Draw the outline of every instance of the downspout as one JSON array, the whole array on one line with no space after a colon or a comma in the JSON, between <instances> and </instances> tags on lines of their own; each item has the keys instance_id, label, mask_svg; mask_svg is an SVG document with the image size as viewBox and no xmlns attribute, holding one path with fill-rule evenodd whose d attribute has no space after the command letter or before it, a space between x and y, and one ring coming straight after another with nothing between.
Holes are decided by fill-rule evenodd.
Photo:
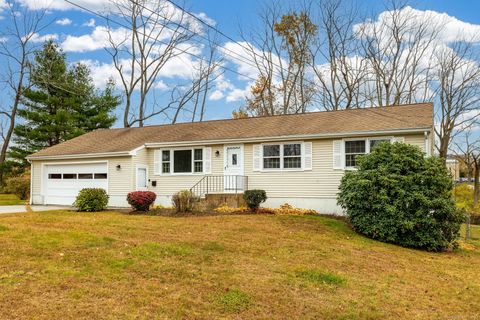
<instances>
[{"instance_id":1,"label":"downspout","mask_svg":"<svg viewBox=\"0 0 480 320\"><path fill-rule=\"evenodd\" d=\"M431 151L430 149L431 145L430 147L429 135L428 131L424 131L424 135L425 141L424 146L425 144L425 152L426 156L431 156Z\"/></svg>"},{"instance_id":2,"label":"downspout","mask_svg":"<svg viewBox=\"0 0 480 320\"><path fill-rule=\"evenodd\" d=\"M29 204L32 205L33 203L33 186L34 168L33 163L32 161L27 159L31 166L30 179L30 195Z\"/></svg>"}]
</instances>

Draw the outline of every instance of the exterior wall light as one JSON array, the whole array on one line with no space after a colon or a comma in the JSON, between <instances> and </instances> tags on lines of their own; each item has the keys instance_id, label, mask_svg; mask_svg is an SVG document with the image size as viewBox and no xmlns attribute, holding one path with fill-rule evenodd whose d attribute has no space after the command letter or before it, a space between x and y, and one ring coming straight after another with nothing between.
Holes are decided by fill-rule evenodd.
<instances>
[{"instance_id":1,"label":"exterior wall light","mask_svg":"<svg viewBox=\"0 0 480 320\"><path fill-rule=\"evenodd\" d=\"M119 164L117 164L116 169L119 170L121 169L121 165Z\"/></svg>"},{"instance_id":2,"label":"exterior wall light","mask_svg":"<svg viewBox=\"0 0 480 320\"><path fill-rule=\"evenodd\" d=\"M220 156L220 151L218 150L216 150L215 155L217 158Z\"/></svg>"}]
</instances>

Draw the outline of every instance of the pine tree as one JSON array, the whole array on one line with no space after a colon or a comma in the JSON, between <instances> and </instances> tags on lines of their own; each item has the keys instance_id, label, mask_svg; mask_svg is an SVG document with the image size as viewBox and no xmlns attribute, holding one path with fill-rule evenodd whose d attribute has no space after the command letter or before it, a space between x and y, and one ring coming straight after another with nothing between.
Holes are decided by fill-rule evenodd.
<instances>
[{"instance_id":1,"label":"pine tree","mask_svg":"<svg viewBox=\"0 0 480 320\"><path fill-rule=\"evenodd\" d=\"M34 86L24 90L22 101L22 107L19 111L19 115L24 121L16 126L15 131L14 145L11 149L10 156L25 164L25 157L30 154L46 147L52 146L73 138L92 130L111 127L116 119L112 112L120 103L120 98L113 94L113 83L109 82L105 90L101 92L94 87L88 67L80 63L68 67L65 55L56 43L49 41L44 44L43 49L35 54L35 59L31 69L30 80Z\"/></svg>"}]
</instances>

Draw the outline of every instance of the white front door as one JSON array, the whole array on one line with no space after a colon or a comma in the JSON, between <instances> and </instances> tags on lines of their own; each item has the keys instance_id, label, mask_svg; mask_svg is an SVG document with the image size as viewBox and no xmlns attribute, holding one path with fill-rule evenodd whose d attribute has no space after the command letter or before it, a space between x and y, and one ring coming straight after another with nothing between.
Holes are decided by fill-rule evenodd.
<instances>
[{"instance_id":1,"label":"white front door","mask_svg":"<svg viewBox=\"0 0 480 320\"><path fill-rule=\"evenodd\" d=\"M229 146L224 146L224 192L232 192L243 191L244 181L244 164L243 149L243 145L233 145Z\"/></svg>"},{"instance_id":2,"label":"white front door","mask_svg":"<svg viewBox=\"0 0 480 320\"><path fill-rule=\"evenodd\" d=\"M139 191L147 191L148 187L147 169L146 166L139 166L137 167L136 182L136 190Z\"/></svg>"}]
</instances>

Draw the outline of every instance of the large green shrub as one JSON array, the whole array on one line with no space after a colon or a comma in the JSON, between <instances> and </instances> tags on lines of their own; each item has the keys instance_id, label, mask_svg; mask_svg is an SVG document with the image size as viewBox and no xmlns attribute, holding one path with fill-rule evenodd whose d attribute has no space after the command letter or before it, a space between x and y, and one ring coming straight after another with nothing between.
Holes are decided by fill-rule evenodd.
<instances>
[{"instance_id":1,"label":"large green shrub","mask_svg":"<svg viewBox=\"0 0 480 320\"><path fill-rule=\"evenodd\" d=\"M172 196L172 203L177 212L190 212L194 210L196 205L199 201L199 198L193 194L190 190L181 190Z\"/></svg>"},{"instance_id":2,"label":"large green shrub","mask_svg":"<svg viewBox=\"0 0 480 320\"><path fill-rule=\"evenodd\" d=\"M424 157L422 151L417 147L401 143L383 143L374 149L371 154L360 157L358 163L358 170L346 172L341 182L338 202L345 210L351 224L356 231L374 239L386 242L394 243L407 247L421 248L432 251L444 250L456 246L456 240L459 235L460 226L464 219L463 213L456 209L452 194L453 181L450 175L439 159L435 157Z\"/></svg>"},{"instance_id":3,"label":"large green shrub","mask_svg":"<svg viewBox=\"0 0 480 320\"><path fill-rule=\"evenodd\" d=\"M243 196L246 203L249 208L254 211L257 211L260 206L260 204L266 201L267 200L267 196L265 190L254 189L252 190L247 190L245 191Z\"/></svg>"},{"instance_id":4,"label":"large green shrub","mask_svg":"<svg viewBox=\"0 0 480 320\"><path fill-rule=\"evenodd\" d=\"M28 174L22 174L24 175L13 177L11 177L7 179L5 185L2 192L14 194L23 201L24 200L28 199L30 192L30 175Z\"/></svg>"},{"instance_id":5,"label":"large green shrub","mask_svg":"<svg viewBox=\"0 0 480 320\"><path fill-rule=\"evenodd\" d=\"M109 197L104 189L100 188L85 188L80 190L73 205L79 211L95 212L104 210L107 206Z\"/></svg>"}]
</instances>

